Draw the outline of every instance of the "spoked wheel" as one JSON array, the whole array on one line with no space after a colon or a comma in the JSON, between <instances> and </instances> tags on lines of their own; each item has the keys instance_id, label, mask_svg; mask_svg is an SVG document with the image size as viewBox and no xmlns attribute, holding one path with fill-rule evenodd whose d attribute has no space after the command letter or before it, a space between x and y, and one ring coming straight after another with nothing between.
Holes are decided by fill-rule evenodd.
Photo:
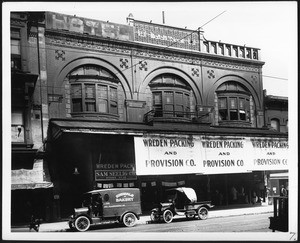
<instances>
[{"instance_id":1,"label":"spoked wheel","mask_svg":"<svg viewBox=\"0 0 300 243\"><path fill-rule=\"evenodd\" d=\"M200 209L199 207L198 214L199 219L204 220L208 218L208 212L207 208L203 207L201 207Z\"/></svg>"},{"instance_id":2,"label":"spoked wheel","mask_svg":"<svg viewBox=\"0 0 300 243\"><path fill-rule=\"evenodd\" d=\"M165 210L163 213L163 219L165 223L171 223L173 219L173 214L171 210Z\"/></svg>"},{"instance_id":3,"label":"spoked wheel","mask_svg":"<svg viewBox=\"0 0 300 243\"><path fill-rule=\"evenodd\" d=\"M84 231L88 230L90 226L90 220L85 216L79 216L75 221L75 226L76 230L83 232Z\"/></svg>"},{"instance_id":4,"label":"spoked wheel","mask_svg":"<svg viewBox=\"0 0 300 243\"><path fill-rule=\"evenodd\" d=\"M127 227L131 227L135 225L137 221L137 220L136 216L132 213L126 213L123 217L123 224Z\"/></svg>"}]
</instances>

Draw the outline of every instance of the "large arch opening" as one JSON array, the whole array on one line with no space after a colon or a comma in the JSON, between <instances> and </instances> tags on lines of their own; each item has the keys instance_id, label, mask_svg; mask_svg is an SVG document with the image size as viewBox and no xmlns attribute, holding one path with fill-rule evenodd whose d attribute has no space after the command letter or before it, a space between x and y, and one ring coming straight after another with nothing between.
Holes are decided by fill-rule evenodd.
<instances>
[{"instance_id":1,"label":"large arch opening","mask_svg":"<svg viewBox=\"0 0 300 243\"><path fill-rule=\"evenodd\" d=\"M88 64L76 67L66 75L66 81L69 85L69 96L71 108L70 113L72 117L100 117L110 119L119 119L119 110L122 108L119 106L120 100L125 99L124 91L119 79L115 74L106 68L98 65Z\"/></svg>"}]
</instances>

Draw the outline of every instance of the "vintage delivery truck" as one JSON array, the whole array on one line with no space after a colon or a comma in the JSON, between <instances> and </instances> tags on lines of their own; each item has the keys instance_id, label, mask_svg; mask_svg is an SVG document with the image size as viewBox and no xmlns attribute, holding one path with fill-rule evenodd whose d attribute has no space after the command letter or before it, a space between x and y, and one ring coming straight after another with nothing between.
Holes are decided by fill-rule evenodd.
<instances>
[{"instance_id":1,"label":"vintage delivery truck","mask_svg":"<svg viewBox=\"0 0 300 243\"><path fill-rule=\"evenodd\" d=\"M142 213L141 209L140 194L140 190L137 188L112 188L110 189L102 189L90 191L83 194L82 203L82 207L73 209L74 211L69 220L69 225L70 229L75 229L78 231L85 231L89 229L91 225L96 225L119 222L128 227L134 226Z\"/></svg>"},{"instance_id":2,"label":"vintage delivery truck","mask_svg":"<svg viewBox=\"0 0 300 243\"><path fill-rule=\"evenodd\" d=\"M172 222L174 216L177 215L185 216L188 218L193 218L197 217L202 220L208 219L208 210L213 207L214 207L211 203L211 201L203 201L197 202L197 196L193 188L185 187L179 187L167 190L166 191L164 202L161 202L158 207L152 209L151 212L150 218L152 222L156 222L161 221L167 223Z\"/></svg>"}]
</instances>

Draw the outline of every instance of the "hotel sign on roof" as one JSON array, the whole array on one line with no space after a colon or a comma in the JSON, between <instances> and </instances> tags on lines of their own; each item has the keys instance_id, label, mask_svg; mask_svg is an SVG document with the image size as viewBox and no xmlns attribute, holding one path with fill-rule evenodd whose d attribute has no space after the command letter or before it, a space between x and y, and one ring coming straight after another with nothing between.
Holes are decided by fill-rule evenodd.
<instances>
[{"instance_id":1,"label":"hotel sign on roof","mask_svg":"<svg viewBox=\"0 0 300 243\"><path fill-rule=\"evenodd\" d=\"M122 40L129 41L133 41L133 29L131 26L112 23L104 21L90 19L74 16L50 12L46 12L46 28L48 29L63 30L72 32L76 32L82 34L86 34L94 36L105 37Z\"/></svg>"},{"instance_id":2,"label":"hotel sign on roof","mask_svg":"<svg viewBox=\"0 0 300 243\"><path fill-rule=\"evenodd\" d=\"M46 28L48 29L61 30L83 34L87 34L91 36L96 36L127 41L134 41L152 44L179 48L199 51L199 33L194 31L178 28L134 20L134 26L128 25L117 24L106 21L95 20L74 16L51 12L46 12Z\"/></svg>"},{"instance_id":3,"label":"hotel sign on roof","mask_svg":"<svg viewBox=\"0 0 300 243\"><path fill-rule=\"evenodd\" d=\"M134 23L134 41L144 42L152 44L175 47L184 49L195 50L199 51L199 33L194 31L177 28L156 24L149 23L135 20Z\"/></svg>"}]
</instances>

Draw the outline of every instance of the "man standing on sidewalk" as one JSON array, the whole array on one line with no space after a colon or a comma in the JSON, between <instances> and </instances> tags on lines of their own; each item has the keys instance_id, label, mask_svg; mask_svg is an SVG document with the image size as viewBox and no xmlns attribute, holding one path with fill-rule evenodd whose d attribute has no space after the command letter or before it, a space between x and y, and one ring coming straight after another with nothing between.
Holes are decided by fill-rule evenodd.
<instances>
[{"instance_id":1,"label":"man standing on sidewalk","mask_svg":"<svg viewBox=\"0 0 300 243\"><path fill-rule=\"evenodd\" d=\"M287 191L284 186L285 185L281 185L280 196L287 196Z\"/></svg>"}]
</instances>

